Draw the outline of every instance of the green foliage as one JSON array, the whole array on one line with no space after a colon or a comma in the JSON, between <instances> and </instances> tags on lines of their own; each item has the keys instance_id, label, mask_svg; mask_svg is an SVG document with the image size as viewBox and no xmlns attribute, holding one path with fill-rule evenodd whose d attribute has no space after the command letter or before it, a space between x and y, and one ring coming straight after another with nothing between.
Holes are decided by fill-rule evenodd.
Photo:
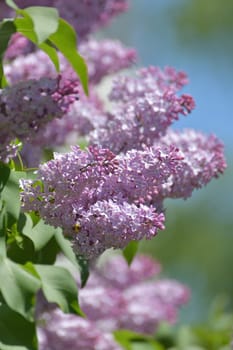
<instances>
[{"instance_id":1,"label":"green foliage","mask_svg":"<svg viewBox=\"0 0 233 350\"><path fill-rule=\"evenodd\" d=\"M0 281L5 281L0 286L0 290L6 304L13 310L17 312L30 321L34 320L33 319L34 305L35 299L34 301L35 294L39 289L41 285L39 280L25 270L23 266L15 263L6 257L0 257Z\"/></svg>"},{"instance_id":2,"label":"green foliage","mask_svg":"<svg viewBox=\"0 0 233 350\"><path fill-rule=\"evenodd\" d=\"M155 340L152 337L139 334L131 331L125 330L118 330L114 332L114 336L117 342L126 350L162 350L165 348L161 345Z\"/></svg>"},{"instance_id":3,"label":"green foliage","mask_svg":"<svg viewBox=\"0 0 233 350\"><path fill-rule=\"evenodd\" d=\"M37 350L36 329L34 322L30 322L19 314L10 309L7 305L0 304L0 350Z\"/></svg>"},{"instance_id":4,"label":"green foliage","mask_svg":"<svg viewBox=\"0 0 233 350\"><path fill-rule=\"evenodd\" d=\"M20 13L26 18L28 17L32 21L34 30L36 34L38 44L41 44L47 40L51 34L56 33L59 25L59 15L57 9L48 7L44 7L34 6L33 7L29 7L25 10L17 11Z\"/></svg>"},{"instance_id":5,"label":"green foliage","mask_svg":"<svg viewBox=\"0 0 233 350\"><path fill-rule=\"evenodd\" d=\"M87 68L84 59L78 54L77 49L77 41L76 34L74 30L67 22L60 18L58 29L55 33L50 36L49 39L63 54L72 66L73 68L79 76L81 82L85 92L88 93L88 89Z\"/></svg>"},{"instance_id":6,"label":"green foliage","mask_svg":"<svg viewBox=\"0 0 233 350\"><path fill-rule=\"evenodd\" d=\"M131 264L138 250L138 244L140 244L136 241L131 241L126 247L123 251L123 255L129 265Z\"/></svg>"},{"instance_id":7,"label":"green foliage","mask_svg":"<svg viewBox=\"0 0 233 350\"><path fill-rule=\"evenodd\" d=\"M0 22L0 37L1 41L0 50L0 87L3 87L7 85L7 83L4 75L3 66L3 61L4 53L6 50L12 34L13 34L16 32L16 28L15 24L11 21L4 21Z\"/></svg>"},{"instance_id":8,"label":"green foliage","mask_svg":"<svg viewBox=\"0 0 233 350\"><path fill-rule=\"evenodd\" d=\"M89 266L88 261L81 256L75 254L72 249L70 243L67 239L65 239L61 232L57 232L55 236L57 244L58 244L62 252L65 256L75 267L79 269L80 273L81 281L81 287L84 287L88 279L89 275Z\"/></svg>"},{"instance_id":9,"label":"green foliage","mask_svg":"<svg viewBox=\"0 0 233 350\"><path fill-rule=\"evenodd\" d=\"M34 273L37 274L41 281L41 287L44 295L49 302L55 303L60 307L63 312L68 313L75 313L81 315L83 315L79 307L77 300L77 294L78 292L76 283L72 276L68 270L62 267L47 265L31 265L29 268L34 269Z\"/></svg>"}]
</instances>

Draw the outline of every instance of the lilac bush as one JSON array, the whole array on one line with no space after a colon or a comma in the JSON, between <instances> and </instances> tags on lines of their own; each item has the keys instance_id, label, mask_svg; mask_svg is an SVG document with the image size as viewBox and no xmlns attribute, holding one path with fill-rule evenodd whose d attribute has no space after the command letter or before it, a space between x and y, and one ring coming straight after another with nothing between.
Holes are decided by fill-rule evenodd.
<instances>
[{"instance_id":1,"label":"lilac bush","mask_svg":"<svg viewBox=\"0 0 233 350\"><path fill-rule=\"evenodd\" d=\"M161 323L173 324L177 322L179 310L190 298L190 290L178 281L156 277L161 269L160 264L144 256L136 256L129 267L122 256L114 256L99 268L96 263L98 257L108 249L122 249L129 263L132 257L127 255L127 249L133 244L145 239L150 240L164 229L166 221L164 201L168 198L189 198L194 190L204 186L224 172L226 167L223 145L217 137L189 129L178 131L172 129L172 124L182 116L188 116L195 107L194 98L183 91L188 83L187 74L171 67L159 68L153 66L122 73L124 69L134 68L137 57L136 51L115 40L97 40L94 33L128 8L128 0L85 0L64 2L59 0L38 0L36 6L55 6L63 17L70 22L78 33L79 44L78 51L85 59L88 67L89 85L89 96L85 94L81 86L83 82L62 54L58 53L60 72L56 71L49 57L19 33L12 35L4 57L4 72L10 86L0 89L0 164L3 175L0 184L3 196L0 200L0 272L7 266L11 271L12 279L6 279L10 286L9 290L16 290L22 300L21 287L25 296L25 304L18 309L13 294L13 302L8 304L8 295L0 288L7 306L29 322L27 326L33 321L27 313L28 304L35 313L35 294L42 296L37 299L34 328L37 332L40 350L58 350L67 347L71 349L119 350L123 347L117 343L116 331L127 330L141 334L151 340L158 330ZM14 172L19 165L15 156L20 154L25 167L37 167L36 172L31 176L21 175L20 190L17 183L16 198L21 198L21 208L6 204L15 178L7 173L12 166ZM75 273L75 281L66 270L53 265L59 252L64 253L81 271L81 277ZM108 95L101 90L104 79L113 77ZM1 16L10 16L13 11L0 1ZM4 230L7 249L2 259L1 253L1 234ZM36 4L30 0L17 0L17 4L22 8ZM89 262L91 267L91 274L84 288L87 277L86 267ZM80 307L87 317L82 319L77 299L77 286ZM9 175L10 191L3 192ZM17 256L17 249L22 250L26 256ZM48 150L54 151L52 159L48 157ZM34 336L31 348L37 350ZM15 270L20 267L20 274L14 277ZM59 152L58 146L65 147L65 152ZM0 333L0 348L3 341ZM57 280L57 270L60 274Z\"/></svg>"}]
</instances>

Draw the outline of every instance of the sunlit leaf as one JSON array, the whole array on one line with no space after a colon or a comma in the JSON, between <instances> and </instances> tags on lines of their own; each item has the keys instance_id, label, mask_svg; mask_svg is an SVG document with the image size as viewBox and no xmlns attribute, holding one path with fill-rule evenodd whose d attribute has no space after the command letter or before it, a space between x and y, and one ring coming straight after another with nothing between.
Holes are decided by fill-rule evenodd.
<instances>
[{"instance_id":1,"label":"sunlit leaf","mask_svg":"<svg viewBox=\"0 0 233 350\"><path fill-rule=\"evenodd\" d=\"M76 34L73 28L65 20L61 19L59 21L59 26L57 32L51 35L49 39L61 52L64 56L69 62L79 77L85 92L88 93L88 77L87 68L86 64L84 60L77 51L77 39Z\"/></svg>"},{"instance_id":2,"label":"sunlit leaf","mask_svg":"<svg viewBox=\"0 0 233 350\"><path fill-rule=\"evenodd\" d=\"M55 33L57 31L59 23L59 16L58 12L56 8L48 7L35 6L31 7L28 7L23 10L19 12L25 16L25 15L29 15L30 18L33 24L33 28L37 38L37 43L40 44L47 40L51 34Z\"/></svg>"}]
</instances>

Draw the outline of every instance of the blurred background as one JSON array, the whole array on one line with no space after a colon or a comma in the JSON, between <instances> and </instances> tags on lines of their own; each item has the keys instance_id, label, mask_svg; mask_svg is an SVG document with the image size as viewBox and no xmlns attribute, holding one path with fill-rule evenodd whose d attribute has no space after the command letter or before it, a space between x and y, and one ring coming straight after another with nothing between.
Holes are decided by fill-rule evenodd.
<instances>
[{"instance_id":1,"label":"blurred background","mask_svg":"<svg viewBox=\"0 0 233 350\"><path fill-rule=\"evenodd\" d=\"M216 298L227 296L229 300L228 308L233 311L233 152L233 44L233 0L220 0L131 0L130 10L118 19L100 35L118 38L127 45L134 47L138 50L139 66L157 65L162 66L169 65L186 72L190 79L190 84L185 88L185 92L189 93L196 99L196 109L189 117L184 117L173 126L177 128L191 127L209 133L214 133L224 142L228 168L223 176L203 189L194 193L193 197L185 201L166 201L167 226L166 230L162 232L151 242L144 242L141 246L141 250L159 259L164 267L164 274L184 282L192 288L192 300L183 312L183 321L195 322L207 320L210 306Z\"/></svg>"}]
</instances>

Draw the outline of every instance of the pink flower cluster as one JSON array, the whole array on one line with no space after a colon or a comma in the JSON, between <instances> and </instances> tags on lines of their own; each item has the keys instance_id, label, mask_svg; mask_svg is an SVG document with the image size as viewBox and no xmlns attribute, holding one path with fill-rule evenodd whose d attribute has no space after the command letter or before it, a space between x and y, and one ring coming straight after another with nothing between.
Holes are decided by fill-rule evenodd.
<instances>
[{"instance_id":1,"label":"pink flower cluster","mask_svg":"<svg viewBox=\"0 0 233 350\"><path fill-rule=\"evenodd\" d=\"M167 129L175 120L179 119L179 115L186 115L191 112L194 107L194 102L191 96L187 95L177 96L177 91L183 87L187 82L187 78L185 74L181 72L177 72L171 68L165 68L163 71L155 67L149 67L138 72L136 77L120 77L115 80L110 96L110 100L118 102L109 117L109 121L104 127L96 129L90 136L90 141L103 147L107 147L117 154L132 149L141 149L143 145L152 146L155 141L165 134Z\"/></svg>"},{"instance_id":2,"label":"pink flower cluster","mask_svg":"<svg viewBox=\"0 0 233 350\"><path fill-rule=\"evenodd\" d=\"M166 153L156 149L128 153L128 163L124 158L118 157L108 150L91 147L86 151L81 151L77 146L72 148L72 152L64 154L55 154L55 159L44 164L39 167L38 178L43 182L43 186L38 185L38 181L22 180L21 185L23 190L22 197L23 208L25 211L36 210L46 222L52 225L62 227L65 234L71 237L74 249L77 253L89 258L96 257L108 248L123 248L132 240L139 240L144 237L148 239L156 235L158 229L163 229L164 214L149 203L151 191L156 192L156 187L161 187L165 180L172 172L179 157L176 151L168 149ZM134 169L130 168L135 162ZM151 186L147 187L150 181Z\"/></svg>"},{"instance_id":3,"label":"pink flower cluster","mask_svg":"<svg viewBox=\"0 0 233 350\"><path fill-rule=\"evenodd\" d=\"M165 321L169 323L174 324L177 320L177 315L179 308L188 301L190 293L188 289L183 285L175 280L161 279L154 279L160 271L160 264L145 256L137 256L130 267L126 263L122 256L115 256L105 263L103 267L94 269L88 282L85 288L81 289L79 293L80 306L88 318L84 319L73 315L66 315L55 308L49 312L41 313L40 317L44 318L46 323L45 327L39 329L40 350L55 349L63 349L69 346L70 349L109 349L122 349L114 340L112 334L115 330L126 329L149 335L153 335L160 323Z\"/></svg>"}]
</instances>

